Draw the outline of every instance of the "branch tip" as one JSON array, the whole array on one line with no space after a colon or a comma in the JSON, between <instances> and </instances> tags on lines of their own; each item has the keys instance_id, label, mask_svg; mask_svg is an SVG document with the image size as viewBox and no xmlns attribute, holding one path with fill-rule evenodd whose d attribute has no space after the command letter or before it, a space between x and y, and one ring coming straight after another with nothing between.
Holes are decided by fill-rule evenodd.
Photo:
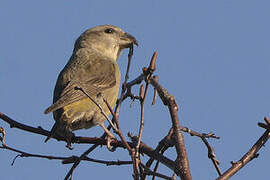
<instances>
[{"instance_id":1,"label":"branch tip","mask_svg":"<svg viewBox=\"0 0 270 180\"><path fill-rule=\"evenodd\" d=\"M156 70L156 62L158 53L156 52L155 51L151 59L149 66L150 71L153 72Z\"/></svg>"}]
</instances>

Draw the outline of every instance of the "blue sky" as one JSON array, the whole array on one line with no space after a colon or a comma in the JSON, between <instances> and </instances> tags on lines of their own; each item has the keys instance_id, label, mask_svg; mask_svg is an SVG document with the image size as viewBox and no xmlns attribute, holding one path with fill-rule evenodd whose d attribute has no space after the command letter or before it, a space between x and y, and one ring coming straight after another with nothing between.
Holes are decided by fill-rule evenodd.
<instances>
[{"instance_id":1,"label":"blue sky","mask_svg":"<svg viewBox=\"0 0 270 180\"><path fill-rule=\"evenodd\" d=\"M0 100L0 111L21 122L35 127L40 126L47 129L51 128L54 122L51 115L44 115L43 111L51 104L54 85L58 74L68 60L72 52L74 42L79 35L88 28L102 24L110 24L117 25L137 38L140 46L135 49L131 70L130 79L134 78L140 73L143 66L147 66L154 51L158 51L157 70L161 84L167 88L169 92L175 96L179 106L180 124L194 130L207 133L212 131L222 139L209 141L214 148L218 159L221 163L220 167L223 173L230 165L230 161L236 161L251 147L264 131L257 127L257 122L262 121L264 116L270 115L270 85L269 81L270 67L270 39L269 10L270 2L265 0L258 1L244 0L167 1L150 0L146 1L89 1L85 0L77 1L52 0L42 1L27 0L23 1L11 0L2 2L0 8L1 27L0 32L0 68ZM0 150L0 162L1 176L5 179L63 179L71 165L62 165L60 161L54 161L32 158L18 158L14 166L9 166L16 154L11 152ZM28 152L61 156L78 155L87 149L88 145L74 145L75 149L71 151L65 148L65 143L52 140L44 144L45 137L29 133L16 129L10 129L8 125L0 121L0 126L4 127L7 132L7 144ZM158 100L155 106L151 107L152 87L149 92L145 115L145 126L142 140L153 148L165 136L171 126L167 108ZM185 140L193 179L213 179L218 176L211 162L207 157L207 151L200 139L185 134ZM105 179L119 176L123 179L131 179L132 166L115 166L109 167L99 164L83 162L74 172L73 179ZM260 156L237 173L232 179L236 180L247 179L267 179L269 173L265 170L269 163L269 144L260 150ZM135 102L130 108L130 101L126 101L121 110L120 123L125 135L128 131L137 135L139 124L139 103ZM93 158L106 160L129 160L128 152L120 149L113 154L104 147L98 149L89 156ZM86 130L76 131L77 135L94 137L103 134L100 126ZM125 51L118 61L123 75L127 62L127 51ZM172 149L165 154L173 159L176 151ZM167 175L171 175L167 168L161 166L160 170Z\"/></svg>"}]
</instances>

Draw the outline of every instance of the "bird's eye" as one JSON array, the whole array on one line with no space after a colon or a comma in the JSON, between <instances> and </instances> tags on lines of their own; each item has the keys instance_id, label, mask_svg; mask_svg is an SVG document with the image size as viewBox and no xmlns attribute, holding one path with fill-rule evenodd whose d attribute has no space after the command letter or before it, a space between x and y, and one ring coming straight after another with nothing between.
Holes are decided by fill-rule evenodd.
<instances>
[{"instance_id":1,"label":"bird's eye","mask_svg":"<svg viewBox=\"0 0 270 180\"><path fill-rule=\"evenodd\" d=\"M111 28L108 28L107 30L106 28L104 32L107 33L113 33L115 31Z\"/></svg>"}]
</instances>

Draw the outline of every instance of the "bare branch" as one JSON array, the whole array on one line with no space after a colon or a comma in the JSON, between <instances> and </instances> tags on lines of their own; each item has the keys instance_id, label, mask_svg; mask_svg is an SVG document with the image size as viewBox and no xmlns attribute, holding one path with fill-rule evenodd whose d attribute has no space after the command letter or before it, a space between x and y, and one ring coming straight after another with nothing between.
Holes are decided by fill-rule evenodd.
<instances>
[{"instance_id":1,"label":"bare branch","mask_svg":"<svg viewBox=\"0 0 270 180\"><path fill-rule=\"evenodd\" d=\"M157 97L157 91L155 87L154 89L154 93L152 103L152 105L155 105ZM155 81L158 81L158 76L153 77L157 80Z\"/></svg>"},{"instance_id":2,"label":"bare branch","mask_svg":"<svg viewBox=\"0 0 270 180\"><path fill-rule=\"evenodd\" d=\"M192 179L190 171L188 159L184 143L184 138L180 130L179 122L177 113L178 107L175 100L173 96L169 94L167 90L160 85L155 78L150 78L150 83L156 88L158 93L164 104L168 106L170 112L172 123L172 127L173 125L174 132L178 132L179 133L175 133L176 140L176 144L175 146L177 153L176 168L181 172L180 177L183 179L188 180Z\"/></svg>"},{"instance_id":3,"label":"bare branch","mask_svg":"<svg viewBox=\"0 0 270 180\"><path fill-rule=\"evenodd\" d=\"M31 157L42 158L52 160L63 160L69 158L67 157L54 156L46 155L34 154L19 150L8 146L9 145L3 144L4 145L0 146L0 150L1 149L9 150L14 152L19 153L18 157Z\"/></svg>"},{"instance_id":4,"label":"bare branch","mask_svg":"<svg viewBox=\"0 0 270 180\"><path fill-rule=\"evenodd\" d=\"M171 128L166 136L159 142L157 148L156 146L155 152L159 152L163 149L167 149L168 147L172 147L174 144L174 142L172 142L173 129ZM150 158L147 162L146 165L149 169L154 160L154 158Z\"/></svg>"},{"instance_id":5,"label":"bare branch","mask_svg":"<svg viewBox=\"0 0 270 180\"><path fill-rule=\"evenodd\" d=\"M158 76L152 76L156 68L157 53L154 52L148 67L144 67L141 74L133 80L128 82L130 66L134 47L130 47L128 58L128 63L124 80L119 98L114 111L103 97L104 104L105 102L113 117L112 122L104 112L100 105L86 93L82 87L76 87L76 89L81 91L97 105L104 116L110 123L107 129L113 128L115 133L120 137L121 141L114 139L109 143L114 149L119 148L127 149L131 158L131 161L111 161L94 159L87 156L100 145L106 145L105 132L100 138L94 137L83 137L75 136L71 138L71 143L75 143L94 144L79 156L75 156L63 157L28 153L6 145L5 140L5 133L4 129L0 127L0 139L2 146L0 144L0 149L6 150L19 153L13 160L13 164L18 157L32 157L50 159L61 160L63 164L68 164L72 163L72 166L66 175L65 179L72 179L73 172L81 161L86 161L104 164L108 166L113 165L128 165L132 164L133 170L132 176L136 180L145 180L146 176L151 175L153 180L157 177L165 179L176 179L176 175L183 179L188 180L192 179L189 167L188 159L184 143L184 138L182 132L188 133L192 136L199 137L205 145L208 151L208 156L211 160L216 170L219 175L218 180L227 179L231 177L249 162L258 156L258 152L270 137L270 119L265 116L264 123L258 123L258 125L266 130L256 143L252 147L238 162L232 162L232 166L228 170L222 174L219 168L219 163L212 147L206 139L209 138L220 139L213 133L201 133L192 130L179 124L178 112L178 106L175 99L158 81ZM158 94L164 105L168 106L172 125L168 133L159 143L154 150L142 141L144 121L145 102L149 84L154 87L154 94L152 104L154 106ZM120 108L123 101L129 97L133 100L139 100L141 105L140 124L137 136L127 135L131 138L131 142L127 141L121 130L119 120ZM0 112L0 118L9 124L11 128L16 128L33 133L45 136L49 136L50 132L40 127L35 128L18 122L10 118L6 115ZM161 163L173 171L174 175L171 177L164 175L158 172L158 166ZM172 147L176 148L177 156L175 162L162 154ZM140 87L140 92L139 96L132 94L132 87L145 81L145 87L142 83ZM144 166L140 156L145 154L150 158ZM52 137L59 141L66 141L66 138L57 134ZM154 168L149 169L155 160L156 162Z\"/></svg>"},{"instance_id":6,"label":"bare branch","mask_svg":"<svg viewBox=\"0 0 270 180\"><path fill-rule=\"evenodd\" d=\"M243 167L252 160L257 157L258 157L258 152L264 145L270 137L270 131L267 129L263 134L251 148L241 159L236 162L233 162L231 167L226 171L219 177L218 176L217 180L224 180L228 179L234 175L236 173ZM269 119L269 118L265 117L265 121L268 125Z\"/></svg>"},{"instance_id":7,"label":"bare branch","mask_svg":"<svg viewBox=\"0 0 270 180\"><path fill-rule=\"evenodd\" d=\"M152 171L147 167L141 163L140 166L142 166L144 170L144 174L147 175L152 175L154 177L155 176L159 177L163 179L170 180L172 180L172 178L167 176L160 173L154 172Z\"/></svg>"},{"instance_id":8,"label":"bare branch","mask_svg":"<svg viewBox=\"0 0 270 180\"><path fill-rule=\"evenodd\" d=\"M118 165L118 166L121 165L129 165L133 163L132 161L119 161L121 160L113 161L109 161L99 160L87 157L88 156L84 156L81 160L87 161L94 162L107 165L107 166ZM68 164L76 162L76 161L81 158L77 156L72 156L62 161L63 164Z\"/></svg>"},{"instance_id":9,"label":"bare branch","mask_svg":"<svg viewBox=\"0 0 270 180\"><path fill-rule=\"evenodd\" d=\"M68 180L68 178L72 176L72 174L75 169L79 164L84 157L85 157L97 147L99 146L99 144L95 144L93 145L78 158L74 163L68 172L64 179L67 180ZM100 137L105 140L106 133L104 131L104 134Z\"/></svg>"},{"instance_id":10,"label":"bare branch","mask_svg":"<svg viewBox=\"0 0 270 180\"><path fill-rule=\"evenodd\" d=\"M215 152L214 154L214 149L212 148L208 142L205 137L201 137L202 140L206 146L208 150L208 158L210 158L219 176L220 175L222 174L220 169L219 168L219 164L220 164L216 157Z\"/></svg>"}]
</instances>

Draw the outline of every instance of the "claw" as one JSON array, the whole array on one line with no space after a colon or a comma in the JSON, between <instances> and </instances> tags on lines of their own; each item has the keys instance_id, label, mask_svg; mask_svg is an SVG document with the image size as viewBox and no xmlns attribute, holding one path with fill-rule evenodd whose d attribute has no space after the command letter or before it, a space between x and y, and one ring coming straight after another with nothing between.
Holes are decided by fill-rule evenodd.
<instances>
[{"instance_id":1,"label":"claw","mask_svg":"<svg viewBox=\"0 0 270 180\"><path fill-rule=\"evenodd\" d=\"M103 123L99 125L103 128L107 135L106 146L107 144L107 149L112 152L115 151L116 148L115 147L111 147L111 145L110 145L113 140L117 140L116 139L112 133L105 127Z\"/></svg>"},{"instance_id":2,"label":"claw","mask_svg":"<svg viewBox=\"0 0 270 180\"><path fill-rule=\"evenodd\" d=\"M107 135L106 146L107 144L107 149L112 152L114 152L116 149L117 148L113 146L112 148L111 143L111 142L117 139L113 136L113 137Z\"/></svg>"}]
</instances>

